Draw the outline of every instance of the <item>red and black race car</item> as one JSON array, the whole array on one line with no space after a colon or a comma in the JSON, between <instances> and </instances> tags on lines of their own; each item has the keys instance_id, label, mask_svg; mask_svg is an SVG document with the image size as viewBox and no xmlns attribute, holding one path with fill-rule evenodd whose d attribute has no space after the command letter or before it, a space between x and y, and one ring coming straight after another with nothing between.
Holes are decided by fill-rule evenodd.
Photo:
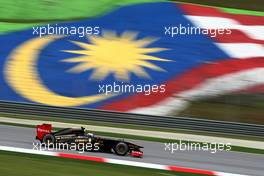
<instances>
[{"instance_id":1,"label":"red and black race car","mask_svg":"<svg viewBox=\"0 0 264 176\"><path fill-rule=\"evenodd\" d=\"M122 140L119 140L115 139L99 137L91 133L86 133L85 128L81 127L82 128L67 128L54 132L52 130L52 125L50 124L43 124L41 125L37 125L36 132L37 132L36 139L37 139L43 144L49 145L52 144L60 144L73 145L84 144L81 146L89 146L89 151L112 152L113 152L118 155L124 156L128 154L129 154L134 157L142 157L143 153L140 149L144 147Z\"/></svg>"}]
</instances>

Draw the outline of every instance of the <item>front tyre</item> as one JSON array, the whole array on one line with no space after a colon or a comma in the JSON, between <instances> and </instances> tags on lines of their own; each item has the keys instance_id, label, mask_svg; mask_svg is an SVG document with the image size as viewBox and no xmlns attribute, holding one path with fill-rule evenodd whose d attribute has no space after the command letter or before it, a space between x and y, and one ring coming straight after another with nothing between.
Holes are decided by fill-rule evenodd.
<instances>
[{"instance_id":1,"label":"front tyre","mask_svg":"<svg viewBox=\"0 0 264 176\"><path fill-rule=\"evenodd\" d=\"M117 143L114 149L114 150L117 155L124 156L127 154L129 149L128 150L128 145L127 144L123 142L118 142L120 143Z\"/></svg>"},{"instance_id":2,"label":"front tyre","mask_svg":"<svg viewBox=\"0 0 264 176\"><path fill-rule=\"evenodd\" d=\"M44 136L43 139L43 143L47 145L54 144L55 144L56 140L55 142L55 138L54 135L50 134L48 134Z\"/></svg>"}]
</instances>

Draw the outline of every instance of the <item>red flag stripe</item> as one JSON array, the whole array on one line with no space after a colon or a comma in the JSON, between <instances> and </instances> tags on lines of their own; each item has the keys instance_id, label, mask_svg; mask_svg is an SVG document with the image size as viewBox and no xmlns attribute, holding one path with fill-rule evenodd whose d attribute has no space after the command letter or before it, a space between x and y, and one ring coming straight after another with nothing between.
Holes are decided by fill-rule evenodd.
<instances>
[{"instance_id":1,"label":"red flag stripe","mask_svg":"<svg viewBox=\"0 0 264 176\"><path fill-rule=\"evenodd\" d=\"M239 14L233 14L227 13L218 8L205 6L200 5L186 4L179 4L181 3L177 4L184 12L184 13L188 15L199 16L218 17L230 18L237 21L238 22L243 25L264 25L264 17L260 16L255 16Z\"/></svg>"},{"instance_id":2,"label":"red flag stripe","mask_svg":"<svg viewBox=\"0 0 264 176\"><path fill-rule=\"evenodd\" d=\"M150 106L165 99L183 91L192 89L196 86L208 79L213 78L220 76L245 70L257 68L264 67L264 57L257 57L255 58L250 58L238 60L239 59L230 59L222 60L218 62L209 64L204 64L198 67L186 72L180 76L176 78L165 83L166 85L166 92L162 94L151 94L147 96L143 94L138 94L127 97L122 100L115 101L111 103L100 108L101 109L119 111L128 111L133 109L145 107Z\"/></svg>"}]
</instances>

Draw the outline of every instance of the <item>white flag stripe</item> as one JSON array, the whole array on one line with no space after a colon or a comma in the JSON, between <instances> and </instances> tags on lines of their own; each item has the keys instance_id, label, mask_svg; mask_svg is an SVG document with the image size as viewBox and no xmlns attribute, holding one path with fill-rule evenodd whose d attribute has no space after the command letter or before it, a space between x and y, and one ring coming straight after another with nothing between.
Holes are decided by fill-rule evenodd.
<instances>
[{"instance_id":1,"label":"white flag stripe","mask_svg":"<svg viewBox=\"0 0 264 176\"><path fill-rule=\"evenodd\" d=\"M211 97L213 96L217 96L247 88L255 85L264 84L264 68L256 68L254 69L246 70L235 73L231 73L226 75L210 79L200 84L194 88L190 90L184 91L180 93L166 99L162 101L157 104L143 108L137 108L129 112L144 114L159 115L166 115L180 111L187 107L190 101L198 100L198 99Z\"/></svg>"},{"instance_id":2,"label":"white flag stripe","mask_svg":"<svg viewBox=\"0 0 264 176\"><path fill-rule=\"evenodd\" d=\"M260 57L264 56L264 48L263 46L259 44L247 43L215 43L215 44L232 58L243 58L256 57Z\"/></svg>"},{"instance_id":3,"label":"white flag stripe","mask_svg":"<svg viewBox=\"0 0 264 176\"><path fill-rule=\"evenodd\" d=\"M229 29L235 29L239 30L243 32L248 36L253 39L262 40L264 40L264 26L257 25L253 26L243 25L240 24L236 21L232 19L219 17L212 17L196 16L186 15L187 18L197 26L201 28L212 29L220 28Z\"/></svg>"},{"instance_id":4,"label":"white flag stripe","mask_svg":"<svg viewBox=\"0 0 264 176\"><path fill-rule=\"evenodd\" d=\"M231 173L221 172L215 172L215 175L218 176L249 176L247 175L235 174Z\"/></svg>"}]
</instances>

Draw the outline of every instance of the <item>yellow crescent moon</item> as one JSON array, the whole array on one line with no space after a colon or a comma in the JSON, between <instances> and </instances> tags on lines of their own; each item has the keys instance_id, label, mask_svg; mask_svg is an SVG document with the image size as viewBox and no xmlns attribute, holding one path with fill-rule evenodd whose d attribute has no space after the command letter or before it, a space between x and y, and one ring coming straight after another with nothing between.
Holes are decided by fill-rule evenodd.
<instances>
[{"instance_id":1,"label":"yellow crescent moon","mask_svg":"<svg viewBox=\"0 0 264 176\"><path fill-rule=\"evenodd\" d=\"M4 72L5 73L5 77L9 85L18 93L24 97L34 102L55 106L79 106L85 104L97 102L101 100L109 98L109 95L101 94L94 95L75 98L73 97L68 97L57 94L45 86L41 80L37 71L36 68L38 57L40 50L55 40L63 36L47 36L45 37L32 39L24 43L15 49L9 57L6 64Z\"/></svg>"}]
</instances>

